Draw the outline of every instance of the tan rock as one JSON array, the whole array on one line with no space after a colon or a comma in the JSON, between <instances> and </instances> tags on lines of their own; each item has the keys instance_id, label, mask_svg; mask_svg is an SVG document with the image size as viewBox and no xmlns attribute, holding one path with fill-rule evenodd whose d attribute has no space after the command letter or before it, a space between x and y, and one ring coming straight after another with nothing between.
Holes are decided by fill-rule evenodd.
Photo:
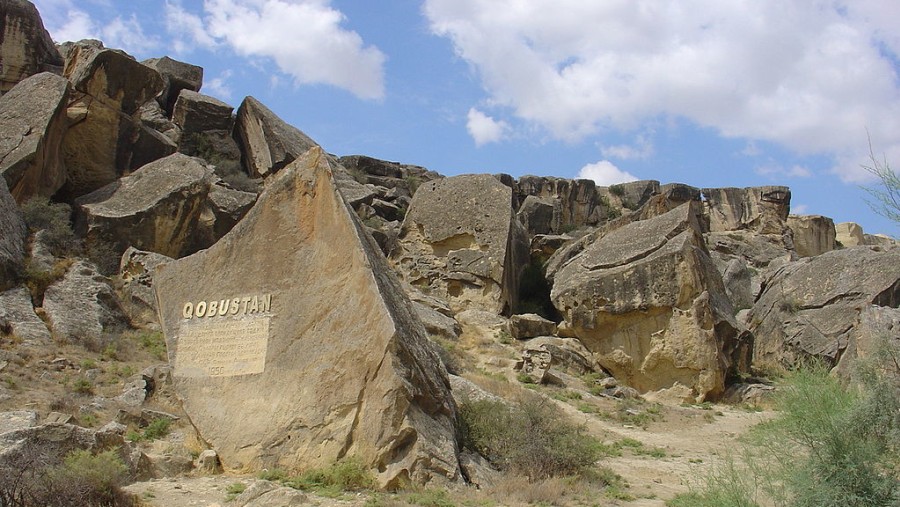
<instances>
[{"instance_id":1,"label":"tan rock","mask_svg":"<svg viewBox=\"0 0 900 507\"><path fill-rule=\"evenodd\" d=\"M846 247L864 245L865 243L864 233L861 226L852 222L844 222L842 223L835 224L835 241Z\"/></svg>"},{"instance_id":2,"label":"tan rock","mask_svg":"<svg viewBox=\"0 0 900 507\"><path fill-rule=\"evenodd\" d=\"M789 215L787 223L793 234L793 243L797 254L801 257L810 257L834 250L836 235L835 226L831 218L818 215Z\"/></svg>"},{"instance_id":3,"label":"tan rock","mask_svg":"<svg viewBox=\"0 0 900 507\"><path fill-rule=\"evenodd\" d=\"M632 223L600 237L562 267L555 276L551 299L568 323L570 328L593 354L600 365L619 379L642 392L667 388L679 383L692 389L696 398L714 397L722 393L727 372L749 366L745 357L749 352L748 344L743 342L721 279L704 246L700 231L698 203L688 203L657 217Z\"/></svg>"},{"instance_id":4,"label":"tan rock","mask_svg":"<svg viewBox=\"0 0 900 507\"><path fill-rule=\"evenodd\" d=\"M490 175L464 175L427 182L418 188L402 226L397 250L391 257L392 263L406 282L448 301L454 312L475 308L500 313L514 311L518 302L518 278L528 259L528 246L524 230L512 213L512 190Z\"/></svg>"},{"instance_id":5,"label":"tan rock","mask_svg":"<svg viewBox=\"0 0 900 507\"><path fill-rule=\"evenodd\" d=\"M246 170L251 177L266 177L280 170L309 149L318 145L303 132L289 125L253 97L246 97L238 109L235 127L235 136L241 146Z\"/></svg>"},{"instance_id":6,"label":"tan rock","mask_svg":"<svg viewBox=\"0 0 900 507\"><path fill-rule=\"evenodd\" d=\"M70 93L70 87L64 78L48 73L42 73L26 79L0 98L0 172L13 196L21 204L36 195L50 197L66 182L66 172L61 149L67 127L66 106Z\"/></svg>"},{"instance_id":7,"label":"tan rock","mask_svg":"<svg viewBox=\"0 0 900 507\"><path fill-rule=\"evenodd\" d=\"M718 232L748 229L764 234L781 234L789 213L791 194L787 187L779 186L766 186L762 187L738 188L706 188L701 191L705 200L704 213L709 224L709 232Z\"/></svg>"},{"instance_id":8,"label":"tan rock","mask_svg":"<svg viewBox=\"0 0 900 507\"><path fill-rule=\"evenodd\" d=\"M291 471L323 466L345 457L355 457L374 470L381 486L459 478L454 427L456 412L446 375L407 299L380 252L336 190L328 157L317 147L275 175L251 211L231 232L210 248L164 266L154 279L175 385L184 409L202 437L217 452L226 471L248 471L279 467Z\"/></svg>"},{"instance_id":9,"label":"tan rock","mask_svg":"<svg viewBox=\"0 0 900 507\"><path fill-rule=\"evenodd\" d=\"M17 284L19 275L23 272L28 231L20 210L12 196L7 189L5 181L0 177L0 291Z\"/></svg>"},{"instance_id":10,"label":"tan rock","mask_svg":"<svg viewBox=\"0 0 900 507\"><path fill-rule=\"evenodd\" d=\"M78 261L71 266L63 279L50 286L44 295L43 308L55 338L66 341L88 345L97 344L104 333L121 327L123 318L117 299L106 277L102 276L94 265L84 261Z\"/></svg>"},{"instance_id":11,"label":"tan rock","mask_svg":"<svg viewBox=\"0 0 900 507\"><path fill-rule=\"evenodd\" d=\"M556 323L544 318L539 315L531 313L532 314L519 314L510 316L508 327L509 333L513 338L521 340L543 336L550 336L555 334L556 330Z\"/></svg>"},{"instance_id":12,"label":"tan rock","mask_svg":"<svg viewBox=\"0 0 900 507\"><path fill-rule=\"evenodd\" d=\"M25 78L43 72L49 71L59 73L63 64L63 60L56 48L51 37L44 27L38 11L31 2L23 0L0 0L0 63L0 95L8 91Z\"/></svg>"}]
</instances>

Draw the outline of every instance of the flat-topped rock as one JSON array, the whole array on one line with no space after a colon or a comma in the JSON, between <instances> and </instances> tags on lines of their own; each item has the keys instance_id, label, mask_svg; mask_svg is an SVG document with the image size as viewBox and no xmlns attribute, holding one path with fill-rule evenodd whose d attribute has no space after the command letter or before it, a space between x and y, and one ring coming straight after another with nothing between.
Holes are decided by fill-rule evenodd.
<instances>
[{"instance_id":1,"label":"flat-topped rock","mask_svg":"<svg viewBox=\"0 0 900 507\"><path fill-rule=\"evenodd\" d=\"M706 188L701 190L705 203L704 213L709 223L709 231L716 232L749 229L762 234L781 234L789 213L791 197L790 188L782 186L765 186L761 187L737 188Z\"/></svg>"},{"instance_id":2,"label":"flat-topped rock","mask_svg":"<svg viewBox=\"0 0 900 507\"><path fill-rule=\"evenodd\" d=\"M182 90L187 90L199 92L202 86L203 78L203 68L198 66L183 62L165 56L160 58L153 58L142 61L141 63L157 71L163 80L163 89L156 98L160 106L171 116L175 102Z\"/></svg>"},{"instance_id":3,"label":"flat-topped rock","mask_svg":"<svg viewBox=\"0 0 900 507\"><path fill-rule=\"evenodd\" d=\"M0 63L0 95L8 91L21 81L30 76L47 71L60 73L63 60L56 48L50 35L44 27L38 11L31 2L23 0L0 0Z\"/></svg>"},{"instance_id":4,"label":"flat-topped rock","mask_svg":"<svg viewBox=\"0 0 900 507\"><path fill-rule=\"evenodd\" d=\"M405 281L447 300L455 311L478 308L499 313L514 310L518 302L518 278L528 259L528 247L525 231L513 215L511 189L490 175L463 175L426 182L418 188L401 229L399 245L391 259Z\"/></svg>"},{"instance_id":5,"label":"flat-topped rock","mask_svg":"<svg viewBox=\"0 0 900 507\"><path fill-rule=\"evenodd\" d=\"M295 471L324 466L343 458L354 457L373 469L381 486L459 479L455 430L456 413L447 376L406 296L376 245L337 191L333 176L334 167L321 149L312 149L271 178L256 204L240 223L212 247L163 266L153 278L176 389L191 422L219 456L225 470L245 472L276 468Z\"/></svg>"},{"instance_id":6,"label":"flat-topped rock","mask_svg":"<svg viewBox=\"0 0 900 507\"><path fill-rule=\"evenodd\" d=\"M832 219L819 215L788 215L787 224L792 231L794 248L800 257L812 257L835 249L836 234L835 225Z\"/></svg>"}]
</instances>

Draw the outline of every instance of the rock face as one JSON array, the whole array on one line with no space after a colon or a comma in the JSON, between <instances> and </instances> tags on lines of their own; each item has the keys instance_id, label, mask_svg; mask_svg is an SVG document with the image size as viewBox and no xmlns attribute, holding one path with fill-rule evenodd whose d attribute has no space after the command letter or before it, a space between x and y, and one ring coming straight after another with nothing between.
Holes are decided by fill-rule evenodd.
<instances>
[{"instance_id":1,"label":"rock face","mask_svg":"<svg viewBox=\"0 0 900 507\"><path fill-rule=\"evenodd\" d=\"M518 181L516 185L517 196L520 203L518 213L530 234L557 234L566 229L588 225L595 225L607 219L610 213L609 201L601 199L593 180L571 180L551 177L523 176Z\"/></svg>"},{"instance_id":2,"label":"rock face","mask_svg":"<svg viewBox=\"0 0 900 507\"><path fill-rule=\"evenodd\" d=\"M27 235L27 228L16 203L6 187L6 183L0 178L0 291L11 286L21 272L25 255L25 246Z\"/></svg>"},{"instance_id":3,"label":"rock face","mask_svg":"<svg viewBox=\"0 0 900 507\"><path fill-rule=\"evenodd\" d=\"M123 317L116 298L106 278L99 274L95 266L83 261L78 261L71 266L63 279L50 286L44 295L43 306L54 335L58 339L80 343L88 343L99 338L103 333L121 326Z\"/></svg>"},{"instance_id":4,"label":"rock face","mask_svg":"<svg viewBox=\"0 0 900 507\"><path fill-rule=\"evenodd\" d=\"M66 107L70 92L69 84L64 78L48 73L42 73L26 79L0 98L0 123L4 132L0 140L0 172L11 192L18 202L23 202L35 195L51 197L66 181L66 171L61 151L62 142L67 128Z\"/></svg>"},{"instance_id":5,"label":"rock face","mask_svg":"<svg viewBox=\"0 0 900 507\"><path fill-rule=\"evenodd\" d=\"M77 230L83 234L88 244L106 243L112 246L115 252L121 254L129 246L158 253L172 257L179 257L196 250L193 235L210 188L210 171L193 158L180 154L175 154L149 164L130 175L76 200L78 207Z\"/></svg>"},{"instance_id":6,"label":"rock face","mask_svg":"<svg viewBox=\"0 0 900 507\"><path fill-rule=\"evenodd\" d=\"M160 266L173 260L169 257L157 253L138 250L130 246L123 255L120 263L119 276L121 280L122 308L132 324L137 327L145 327L158 325L158 311L156 299L153 287L153 272Z\"/></svg>"},{"instance_id":7,"label":"rock face","mask_svg":"<svg viewBox=\"0 0 900 507\"><path fill-rule=\"evenodd\" d=\"M520 314L518 315L512 315L509 320L508 330L510 334L513 338L521 340L543 336L550 336L556 334L556 323L555 323L536 314Z\"/></svg>"},{"instance_id":8,"label":"rock face","mask_svg":"<svg viewBox=\"0 0 900 507\"><path fill-rule=\"evenodd\" d=\"M182 131L180 144L183 151L189 153L196 149L198 142L195 137L208 131L215 131L230 136L234 121L232 116L233 108L229 105L213 97L188 90L182 90L175 103L172 120Z\"/></svg>"},{"instance_id":9,"label":"rock face","mask_svg":"<svg viewBox=\"0 0 900 507\"><path fill-rule=\"evenodd\" d=\"M68 115L72 123L65 137L63 149L69 179L64 189L67 197L76 197L86 194L114 181L130 167L134 144L140 137L139 118L136 114L141 106L160 92L163 86L162 79L156 71L139 63L124 53L107 49L89 40L71 44L67 51L65 73L77 92L69 105Z\"/></svg>"},{"instance_id":10,"label":"rock face","mask_svg":"<svg viewBox=\"0 0 900 507\"><path fill-rule=\"evenodd\" d=\"M726 372L747 366L748 345L743 342L721 279L706 250L702 239L698 203L688 203L657 217L632 223L608 233L589 245L556 273L550 298L573 332L594 353L599 365L641 392L673 387L676 383L692 388L697 399L717 396L723 392Z\"/></svg>"},{"instance_id":11,"label":"rock face","mask_svg":"<svg viewBox=\"0 0 900 507\"><path fill-rule=\"evenodd\" d=\"M239 107L235 125L235 136L242 148L245 169L251 177L266 177L280 170L306 151L318 144L299 130L287 124L255 98L247 97Z\"/></svg>"},{"instance_id":12,"label":"rock face","mask_svg":"<svg viewBox=\"0 0 900 507\"><path fill-rule=\"evenodd\" d=\"M412 285L448 301L454 311L477 308L498 313L508 313L516 308L518 300L518 278L528 259L528 246L524 230L513 215L511 189L489 175L464 175L424 183L417 191L402 226L398 250L391 258L404 279Z\"/></svg>"},{"instance_id":13,"label":"rock face","mask_svg":"<svg viewBox=\"0 0 900 507\"><path fill-rule=\"evenodd\" d=\"M836 236L835 225L831 218L818 215L789 215L787 223L793 234L793 243L799 257L809 257L819 255L834 249Z\"/></svg>"},{"instance_id":14,"label":"rock face","mask_svg":"<svg viewBox=\"0 0 900 507\"><path fill-rule=\"evenodd\" d=\"M863 310L871 305L893 308L900 306L900 248L864 247L836 250L788 264L779 269L765 282L763 290L749 315L750 330L755 336L754 363L759 365L776 364L791 366L804 357L816 357L834 364L841 358Z\"/></svg>"},{"instance_id":15,"label":"rock face","mask_svg":"<svg viewBox=\"0 0 900 507\"><path fill-rule=\"evenodd\" d=\"M50 71L59 73L64 62L56 48L51 37L44 27L38 11L31 2L23 0L1 0L0 5L0 63L0 95L4 94L25 78L43 72Z\"/></svg>"},{"instance_id":16,"label":"rock face","mask_svg":"<svg viewBox=\"0 0 900 507\"><path fill-rule=\"evenodd\" d=\"M855 223L851 222L845 222L841 223L835 224L835 241L846 247L864 245L865 241L864 233L862 227Z\"/></svg>"},{"instance_id":17,"label":"rock face","mask_svg":"<svg viewBox=\"0 0 900 507\"><path fill-rule=\"evenodd\" d=\"M765 187L737 188L709 188L701 190L705 201L705 212L711 232L732 231L746 229L763 234L781 234L789 213L791 194L787 187L779 186L767 186Z\"/></svg>"},{"instance_id":18,"label":"rock face","mask_svg":"<svg viewBox=\"0 0 900 507\"><path fill-rule=\"evenodd\" d=\"M454 423L456 412L446 375L406 297L378 249L336 190L328 157L316 147L274 176L252 210L231 232L210 248L167 265L156 273L155 284L175 385L187 414L204 439L218 452L225 470L253 470L276 467L293 470L324 465L352 455L373 468L382 487L407 482L423 483L433 479L455 480L458 476Z\"/></svg>"},{"instance_id":19,"label":"rock face","mask_svg":"<svg viewBox=\"0 0 900 507\"><path fill-rule=\"evenodd\" d=\"M0 293L0 333L7 332L20 338L27 343L38 345L44 345L49 343L51 339L50 333L43 321L35 314L30 293L25 287L19 287Z\"/></svg>"},{"instance_id":20,"label":"rock face","mask_svg":"<svg viewBox=\"0 0 900 507\"><path fill-rule=\"evenodd\" d=\"M170 115L173 111L175 102L182 90L189 90L195 92L199 92L201 88L203 79L203 69L198 66L175 60L166 56L161 58L154 58L146 60L141 63L157 71L163 80L163 89L157 97L157 101L162 109Z\"/></svg>"}]
</instances>

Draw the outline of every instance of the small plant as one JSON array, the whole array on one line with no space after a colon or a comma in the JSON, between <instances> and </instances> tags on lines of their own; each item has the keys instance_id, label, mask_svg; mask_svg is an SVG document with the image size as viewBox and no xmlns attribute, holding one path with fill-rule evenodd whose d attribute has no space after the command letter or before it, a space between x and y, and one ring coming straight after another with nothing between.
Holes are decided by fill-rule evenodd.
<instances>
[{"instance_id":1,"label":"small plant","mask_svg":"<svg viewBox=\"0 0 900 507\"><path fill-rule=\"evenodd\" d=\"M161 360L165 360L167 356L165 340L163 334L159 331L143 330L141 331L135 331L127 332L126 336L137 341L141 347L155 358Z\"/></svg>"},{"instance_id":2,"label":"small plant","mask_svg":"<svg viewBox=\"0 0 900 507\"><path fill-rule=\"evenodd\" d=\"M84 359L81 363L81 368L85 370L88 370L97 368L97 363L92 359Z\"/></svg>"},{"instance_id":3,"label":"small plant","mask_svg":"<svg viewBox=\"0 0 900 507\"><path fill-rule=\"evenodd\" d=\"M225 499L227 503L233 500L238 496L243 493L246 489L246 485L239 482L234 483L230 484L226 487L226 495Z\"/></svg>"},{"instance_id":4,"label":"small plant","mask_svg":"<svg viewBox=\"0 0 900 507\"><path fill-rule=\"evenodd\" d=\"M42 241L50 250L52 254L58 257L64 257L69 256L80 251L81 245L75 236L70 220L72 210L70 206L64 203L52 203L45 197L34 196L22 206L23 217L30 232L35 233L43 230Z\"/></svg>"},{"instance_id":5,"label":"small plant","mask_svg":"<svg viewBox=\"0 0 900 507\"><path fill-rule=\"evenodd\" d=\"M496 331L496 336L499 342L499 343L507 345L512 344L514 340L513 339L509 332L504 329Z\"/></svg>"},{"instance_id":6,"label":"small plant","mask_svg":"<svg viewBox=\"0 0 900 507\"><path fill-rule=\"evenodd\" d=\"M623 196L625 193L625 189L623 185L619 184L614 184L609 187L609 190L611 194L616 196L619 197Z\"/></svg>"},{"instance_id":7,"label":"small plant","mask_svg":"<svg viewBox=\"0 0 900 507\"><path fill-rule=\"evenodd\" d=\"M162 417L153 420L144 428L142 432L134 431L129 431L126 435L126 439L133 442L150 441L160 439L166 436L170 432L171 421L167 418Z\"/></svg>"},{"instance_id":8,"label":"small plant","mask_svg":"<svg viewBox=\"0 0 900 507\"><path fill-rule=\"evenodd\" d=\"M536 384L536 382L534 378L530 375L524 372L520 371L517 375L516 377L519 382L525 384Z\"/></svg>"},{"instance_id":9,"label":"small plant","mask_svg":"<svg viewBox=\"0 0 900 507\"><path fill-rule=\"evenodd\" d=\"M85 413L80 416L80 421L84 427L92 427L96 426L99 420L96 414L92 413Z\"/></svg>"},{"instance_id":10,"label":"small plant","mask_svg":"<svg viewBox=\"0 0 900 507\"><path fill-rule=\"evenodd\" d=\"M358 460L353 458L337 462L325 468L313 469L307 471L298 476L287 478L281 481L284 485L303 490L312 490L327 496L336 496L345 491L355 491L370 490L374 488L376 483L372 473Z\"/></svg>"},{"instance_id":11,"label":"small plant","mask_svg":"<svg viewBox=\"0 0 900 507\"><path fill-rule=\"evenodd\" d=\"M270 470L267 469L260 472L258 476L259 479L264 480L275 482L280 482L288 478L287 474L284 470L277 468Z\"/></svg>"},{"instance_id":12,"label":"small plant","mask_svg":"<svg viewBox=\"0 0 900 507\"><path fill-rule=\"evenodd\" d=\"M72 392L79 394L88 395L93 394L94 390L94 386L92 381L84 377L79 377L72 383Z\"/></svg>"}]
</instances>

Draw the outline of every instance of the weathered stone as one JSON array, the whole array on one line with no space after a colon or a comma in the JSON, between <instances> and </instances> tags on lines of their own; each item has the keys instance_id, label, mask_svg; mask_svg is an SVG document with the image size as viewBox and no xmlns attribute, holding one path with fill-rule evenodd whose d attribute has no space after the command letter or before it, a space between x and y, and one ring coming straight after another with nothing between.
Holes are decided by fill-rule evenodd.
<instances>
[{"instance_id":1,"label":"weathered stone","mask_svg":"<svg viewBox=\"0 0 900 507\"><path fill-rule=\"evenodd\" d=\"M6 188L6 184L0 177L0 290L13 286L17 282L18 276L22 272L25 253L25 245L28 231L18 207L15 201Z\"/></svg>"},{"instance_id":2,"label":"weathered stone","mask_svg":"<svg viewBox=\"0 0 900 507\"><path fill-rule=\"evenodd\" d=\"M835 241L845 247L865 245L865 239L863 230L861 226L852 222L845 222L841 223L835 224Z\"/></svg>"},{"instance_id":3,"label":"weathered stone","mask_svg":"<svg viewBox=\"0 0 900 507\"><path fill-rule=\"evenodd\" d=\"M606 187L601 187L597 190L607 198L615 209L637 210L642 206L653 196L659 194L660 190L660 182L655 180L638 180L640 181L627 182Z\"/></svg>"},{"instance_id":4,"label":"weathered stone","mask_svg":"<svg viewBox=\"0 0 900 507\"><path fill-rule=\"evenodd\" d=\"M597 239L561 268L555 275L551 299L576 334L603 368L642 392L670 387L678 382L692 388L697 399L718 396L724 389L724 380L728 370L747 366L748 346L739 337L740 332L722 282L703 244L697 203L688 203L657 217L632 223L612 231Z\"/></svg>"},{"instance_id":5,"label":"weathered stone","mask_svg":"<svg viewBox=\"0 0 900 507\"><path fill-rule=\"evenodd\" d=\"M387 200L391 201L395 197L411 197L422 183L441 178L439 174L419 166L381 160L361 155L352 155L339 158L339 163L347 169L349 173L366 183L383 186L390 190Z\"/></svg>"},{"instance_id":6,"label":"weathered stone","mask_svg":"<svg viewBox=\"0 0 900 507\"><path fill-rule=\"evenodd\" d=\"M210 190L210 171L193 158L177 153L147 165L120 180L76 200L78 215L75 226L88 245L103 243L111 245L117 253L124 252L129 246L158 253L172 257L179 257L197 250L192 236L205 201Z\"/></svg>"},{"instance_id":7,"label":"weathered stone","mask_svg":"<svg viewBox=\"0 0 900 507\"><path fill-rule=\"evenodd\" d=\"M42 73L26 79L0 98L0 124L4 133L0 137L0 172L15 199L21 203L36 195L51 197L66 181L66 171L61 148L67 125L66 106L70 91L68 83L64 78L48 73Z\"/></svg>"},{"instance_id":8,"label":"weathered stone","mask_svg":"<svg viewBox=\"0 0 900 507\"><path fill-rule=\"evenodd\" d=\"M340 192L348 205L357 210L363 205L371 205L377 194L371 185L364 185L350 178L338 178L336 174L336 182Z\"/></svg>"},{"instance_id":9,"label":"weathered stone","mask_svg":"<svg viewBox=\"0 0 900 507\"><path fill-rule=\"evenodd\" d=\"M69 45L67 50L65 74L78 92L70 103L67 113L71 122L63 144L63 152L69 178L63 190L66 197L73 198L86 194L114 181L132 166L134 145L141 137L140 122L137 113L141 106L155 96L162 88L162 79L156 71L139 63L123 52L106 49L94 41L83 41Z\"/></svg>"},{"instance_id":10,"label":"weathered stone","mask_svg":"<svg viewBox=\"0 0 900 507\"><path fill-rule=\"evenodd\" d=\"M510 316L508 324L508 331L513 338L521 340L543 336L547 336L554 335L556 331L556 323L544 318L536 314L531 313L527 314L519 314Z\"/></svg>"},{"instance_id":11,"label":"weathered stone","mask_svg":"<svg viewBox=\"0 0 900 507\"><path fill-rule=\"evenodd\" d=\"M150 128L145 125L138 125L138 136L133 146L133 153L130 162L130 169L135 170L151 162L155 161L173 154L177 151L178 147L172 140L156 130Z\"/></svg>"},{"instance_id":12,"label":"weathered stone","mask_svg":"<svg viewBox=\"0 0 900 507\"><path fill-rule=\"evenodd\" d=\"M458 322L452 318L442 314L435 310L421 303L412 301L413 308L417 316L423 323L427 332L432 336L437 336L445 339L452 340L457 339L461 332L461 328Z\"/></svg>"},{"instance_id":13,"label":"weathered stone","mask_svg":"<svg viewBox=\"0 0 900 507\"><path fill-rule=\"evenodd\" d=\"M233 500L234 504L244 507L267 507L271 506L288 507L299 507L309 505L310 502L306 494L293 488L279 485L268 481L255 481L251 486Z\"/></svg>"},{"instance_id":14,"label":"weathered stone","mask_svg":"<svg viewBox=\"0 0 900 507\"><path fill-rule=\"evenodd\" d=\"M185 411L202 437L218 453L224 468L231 471L279 467L291 471L321 466L352 455L375 470L380 486L393 486L408 480L417 483L458 478L454 424L456 415L446 375L406 297L374 243L337 192L332 175L334 169L321 149L315 148L271 178L255 206L233 230L210 248L166 265L157 272L154 281L175 384ZM215 346L203 337L217 337Z\"/></svg>"},{"instance_id":15,"label":"weathered stone","mask_svg":"<svg viewBox=\"0 0 900 507\"><path fill-rule=\"evenodd\" d=\"M0 95L4 94L21 81L33 75L43 72L51 72L60 73L63 61L43 23L37 10L31 2L23 0L1 0L0 5L0 67Z\"/></svg>"},{"instance_id":16,"label":"weathered stone","mask_svg":"<svg viewBox=\"0 0 900 507\"><path fill-rule=\"evenodd\" d=\"M727 263L724 269L721 273L726 292L736 311L743 309L749 309L753 305L759 285L754 283L754 274L743 259L739 258L734 258Z\"/></svg>"},{"instance_id":17,"label":"weathered stone","mask_svg":"<svg viewBox=\"0 0 900 507\"><path fill-rule=\"evenodd\" d=\"M218 455L215 450L207 449L200 453L197 459L196 468L204 473L211 474L221 473L222 469Z\"/></svg>"},{"instance_id":18,"label":"weathered stone","mask_svg":"<svg viewBox=\"0 0 900 507\"><path fill-rule=\"evenodd\" d=\"M860 372L857 367L857 360L864 360L871 361L888 350L896 350L900 345L900 308L893 308L884 306L870 305L861 310L853 328L848 334L848 344L835 369L838 373L848 378L858 378Z\"/></svg>"},{"instance_id":19,"label":"weathered stone","mask_svg":"<svg viewBox=\"0 0 900 507\"><path fill-rule=\"evenodd\" d=\"M539 234L532 237L530 249L530 254L533 259L537 259L542 264L548 259L568 241L574 239L570 236L566 235L543 235Z\"/></svg>"},{"instance_id":20,"label":"weathered stone","mask_svg":"<svg viewBox=\"0 0 900 507\"><path fill-rule=\"evenodd\" d=\"M405 210L394 204L380 199L373 199L371 206L373 207L376 212L377 216L381 217L387 221L402 221L405 214Z\"/></svg>"},{"instance_id":21,"label":"weathered stone","mask_svg":"<svg viewBox=\"0 0 900 507\"><path fill-rule=\"evenodd\" d=\"M550 199L537 197L532 195L528 195L523 202L516 216L530 235L541 234L548 234L552 231L559 230L560 226L554 222L555 218L558 219L558 215L555 211L555 203Z\"/></svg>"},{"instance_id":22,"label":"weathered stone","mask_svg":"<svg viewBox=\"0 0 900 507\"><path fill-rule=\"evenodd\" d=\"M121 327L123 317L116 298L106 278L99 274L95 266L83 261L77 261L70 267L64 278L50 286L44 294L43 307L54 336L58 339L76 342L84 342L98 339L104 332Z\"/></svg>"},{"instance_id":23,"label":"weathered stone","mask_svg":"<svg viewBox=\"0 0 900 507\"><path fill-rule=\"evenodd\" d=\"M531 233L559 233L566 229L596 224L607 219L611 209L607 200L601 198L594 181L585 179L573 180L552 177L522 176L514 185L519 217Z\"/></svg>"},{"instance_id":24,"label":"weathered stone","mask_svg":"<svg viewBox=\"0 0 900 507\"><path fill-rule=\"evenodd\" d=\"M833 364L837 363L847 348L850 337L858 325L860 312L872 305L894 308L900 307L900 249L862 246L836 250L788 264L777 270L765 283L763 290L748 316L751 332L755 335L754 364L763 365L781 364L789 366L806 357L815 357Z\"/></svg>"},{"instance_id":25,"label":"weathered stone","mask_svg":"<svg viewBox=\"0 0 900 507\"><path fill-rule=\"evenodd\" d=\"M489 175L466 175L427 182L418 189L402 226L399 247L392 257L392 262L407 282L447 300L455 311L476 307L498 313L514 311L518 302L518 278L528 259L528 249L525 231L514 217L511 204L512 194L510 189Z\"/></svg>"},{"instance_id":26,"label":"weathered stone","mask_svg":"<svg viewBox=\"0 0 900 507\"><path fill-rule=\"evenodd\" d=\"M866 245L891 246L896 246L900 244L897 240L889 236L882 234L865 234L864 237Z\"/></svg>"},{"instance_id":27,"label":"weathered stone","mask_svg":"<svg viewBox=\"0 0 900 507\"><path fill-rule=\"evenodd\" d=\"M186 153L194 153L199 142L197 138L201 133L209 131L218 131L231 132L234 122L232 114L233 107L213 97L188 90L181 90L175 105L172 120L182 131L180 143L180 149Z\"/></svg>"},{"instance_id":28,"label":"weathered stone","mask_svg":"<svg viewBox=\"0 0 900 507\"><path fill-rule=\"evenodd\" d=\"M793 243L798 255L802 257L816 256L834 249L836 235L835 226L831 218L818 215L788 215L787 224L793 234Z\"/></svg>"},{"instance_id":29,"label":"weathered stone","mask_svg":"<svg viewBox=\"0 0 900 507\"><path fill-rule=\"evenodd\" d=\"M450 374L449 378L453 397L457 405L461 405L465 403L484 401L490 401L500 403L507 403L502 398L490 393L467 379L456 375Z\"/></svg>"},{"instance_id":30,"label":"weathered stone","mask_svg":"<svg viewBox=\"0 0 900 507\"><path fill-rule=\"evenodd\" d=\"M51 335L43 321L36 315L32 303L31 294L27 288L19 287L0 293L0 334L7 333L17 336L26 343L37 345L45 345L50 343Z\"/></svg>"},{"instance_id":31,"label":"weathered stone","mask_svg":"<svg viewBox=\"0 0 900 507\"><path fill-rule=\"evenodd\" d=\"M208 202L208 206L214 215L213 240L210 244L216 241L232 229L252 207L257 198L257 194L229 188L220 184L211 185Z\"/></svg>"},{"instance_id":32,"label":"weathered stone","mask_svg":"<svg viewBox=\"0 0 900 507\"><path fill-rule=\"evenodd\" d=\"M502 479L502 474L491 466L490 462L480 455L473 452L464 451L460 455L460 465L463 473L468 483L480 489L489 488L493 486Z\"/></svg>"},{"instance_id":33,"label":"weathered stone","mask_svg":"<svg viewBox=\"0 0 900 507\"><path fill-rule=\"evenodd\" d=\"M38 414L33 411L20 410L18 411L0 412L0 435L14 431L33 427L38 425Z\"/></svg>"},{"instance_id":34,"label":"weathered stone","mask_svg":"<svg viewBox=\"0 0 900 507\"><path fill-rule=\"evenodd\" d=\"M156 101L149 101L141 107L138 113L141 122L146 126L161 133L169 139L175 144L180 140L180 130L171 120Z\"/></svg>"},{"instance_id":35,"label":"weathered stone","mask_svg":"<svg viewBox=\"0 0 900 507\"><path fill-rule=\"evenodd\" d=\"M789 213L791 194L787 187L777 186L765 186L763 187L737 188L707 188L702 190L705 206L704 212L711 232L719 232L749 229L762 234L781 234Z\"/></svg>"},{"instance_id":36,"label":"weathered stone","mask_svg":"<svg viewBox=\"0 0 900 507\"><path fill-rule=\"evenodd\" d=\"M158 325L158 315L156 297L153 288L153 273L156 268L174 259L157 253L144 251L129 247L124 253L121 259L119 273L119 279L121 280L122 308L132 325L136 327L143 327Z\"/></svg>"},{"instance_id":37,"label":"weathered stone","mask_svg":"<svg viewBox=\"0 0 900 507\"><path fill-rule=\"evenodd\" d=\"M551 366L559 370L578 376L597 371L589 350L576 338L562 338L550 336L542 336L533 339L527 343L526 348L545 351L551 354Z\"/></svg>"},{"instance_id":38,"label":"weathered stone","mask_svg":"<svg viewBox=\"0 0 900 507\"><path fill-rule=\"evenodd\" d=\"M202 67L175 60L167 56L145 60L141 63L157 71L161 76L163 83L163 89L156 98L157 102L170 116L181 91L186 90L199 92L202 86L203 78L203 71Z\"/></svg>"},{"instance_id":39,"label":"weathered stone","mask_svg":"<svg viewBox=\"0 0 900 507\"><path fill-rule=\"evenodd\" d=\"M543 384L552 382L555 377L549 373L552 363L552 354L544 349L536 348L526 348L522 353L522 358L516 365L516 369L533 383Z\"/></svg>"},{"instance_id":40,"label":"weathered stone","mask_svg":"<svg viewBox=\"0 0 900 507\"><path fill-rule=\"evenodd\" d=\"M277 172L309 149L318 145L314 141L301 131L289 125L253 97L246 97L238 109L235 127L235 136L241 146L244 157L245 168L251 177L266 177Z\"/></svg>"}]
</instances>

